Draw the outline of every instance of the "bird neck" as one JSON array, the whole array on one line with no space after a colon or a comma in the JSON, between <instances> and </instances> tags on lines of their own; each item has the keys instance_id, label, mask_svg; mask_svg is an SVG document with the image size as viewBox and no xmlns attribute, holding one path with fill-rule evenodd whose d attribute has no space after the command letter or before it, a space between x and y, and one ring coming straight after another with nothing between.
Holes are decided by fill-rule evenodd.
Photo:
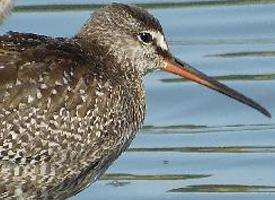
<instances>
[{"instance_id":1,"label":"bird neck","mask_svg":"<svg viewBox=\"0 0 275 200\"><path fill-rule=\"evenodd\" d=\"M111 41L105 41L109 39L102 39L102 40L97 37L87 37L87 35L83 35L79 34L75 38L80 42L82 47L84 47L86 52L95 60L99 63L104 63L104 66L100 66L105 72L108 71L114 76L118 76L124 79L135 80L142 80L143 76L147 73L142 70L142 67L139 67L140 64L138 60L130 56L129 53L125 47L120 47L119 44L109 45Z\"/></svg>"},{"instance_id":2,"label":"bird neck","mask_svg":"<svg viewBox=\"0 0 275 200\"><path fill-rule=\"evenodd\" d=\"M102 77L103 80L108 80L112 85L121 87L131 96L136 99L143 101L144 96L143 81L143 77L136 68L132 64L128 59L124 59L118 60L114 54L110 53L109 49L99 45L95 40L93 40L77 36L72 38L73 42L78 44L81 48L83 53L85 51L85 59L87 59L87 63L90 63L90 68L87 68L87 74L95 74L99 77Z\"/></svg>"}]
</instances>

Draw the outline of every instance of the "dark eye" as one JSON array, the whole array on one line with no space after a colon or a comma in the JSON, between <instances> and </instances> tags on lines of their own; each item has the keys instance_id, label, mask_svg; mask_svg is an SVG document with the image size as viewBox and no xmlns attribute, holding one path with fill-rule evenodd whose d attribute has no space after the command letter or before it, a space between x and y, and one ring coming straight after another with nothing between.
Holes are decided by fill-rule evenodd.
<instances>
[{"instance_id":1,"label":"dark eye","mask_svg":"<svg viewBox=\"0 0 275 200\"><path fill-rule=\"evenodd\" d=\"M147 43L151 43L153 40L153 38L151 34L147 32L143 32L139 34L139 38L142 42Z\"/></svg>"}]
</instances>

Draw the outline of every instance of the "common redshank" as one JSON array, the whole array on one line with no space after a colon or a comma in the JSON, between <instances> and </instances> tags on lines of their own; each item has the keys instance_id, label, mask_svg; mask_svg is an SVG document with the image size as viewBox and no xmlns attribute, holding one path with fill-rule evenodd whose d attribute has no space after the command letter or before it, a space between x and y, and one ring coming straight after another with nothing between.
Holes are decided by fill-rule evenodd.
<instances>
[{"instance_id":1,"label":"common redshank","mask_svg":"<svg viewBox=\"0 0 275 200\"><path fill-rule=\"evenodd\" d=\"M146 105L142 78L149 72L157 70L167 71L189 79L226 95L243 103L259 111L270 118L270 113L260 105L251 99L200 72L184 62L172 56L170 52L161 26L157 19L142 8L120 4L113 4L96 11L82 28L80 32L71 38L54 38L41 35L11 32L0 37L0 125L1 129L0 146L0 198L15 199L64 199L77 193L99 178L119 155L128 147L143 123Z\"/></svg>"}]
</instances>

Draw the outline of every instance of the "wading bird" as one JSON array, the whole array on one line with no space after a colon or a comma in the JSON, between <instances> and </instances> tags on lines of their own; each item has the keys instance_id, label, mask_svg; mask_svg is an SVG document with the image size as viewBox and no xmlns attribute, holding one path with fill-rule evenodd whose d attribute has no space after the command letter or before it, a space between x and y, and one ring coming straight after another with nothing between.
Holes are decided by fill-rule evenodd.
<instances>
[{"instance_id":1,"label":"wading bird","mask_svg":"<svg viewBox=\"0 0 275 200\"><path fill-rule=\"evenodd\" d=\"M142 8L120 4L113 4L96 11L82 28L78 34L71 38L54 38L41 35L11 32L0 37L0 187L0 198L15 199L64 199L77 193L99 178L119 155L128 147L138 131L141 127L144 120L146 104L142 78L149 72L157 70L163 70L186 78L231 97L259 111L268 117L272 116L267 110L249 98L198 71L186 63L172 56L167 44L163 30L158 20Z\"/></svg>"}]
</instances>

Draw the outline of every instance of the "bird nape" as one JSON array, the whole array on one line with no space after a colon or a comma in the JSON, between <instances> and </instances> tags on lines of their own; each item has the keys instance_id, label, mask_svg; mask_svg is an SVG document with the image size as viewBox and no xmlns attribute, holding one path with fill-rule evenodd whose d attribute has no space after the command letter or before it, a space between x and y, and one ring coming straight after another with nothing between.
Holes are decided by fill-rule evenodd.
<instances>
[{"instance_id":1,"label":"bird nape","mask_svg":"<svg viewBox=\"0 0 275 200\"><path fill-rule=\"evenodd\" d=\"M71 38L54 38L37 34L10 32L0 37L0 128L1 132L0 143L0 198L19 199L64 199L78 193L100 177L118 156L128 147L143 123L146 105L142 77L152 71L159 69L179 75L222 93L251 107L271 118L270 112L251 99L207 76L182 61L173 57L169 50L162 28L158 20L142 8L120 4L113 4L96 11L82 28L78 34Z\"/></svg>"}]
</instances>

